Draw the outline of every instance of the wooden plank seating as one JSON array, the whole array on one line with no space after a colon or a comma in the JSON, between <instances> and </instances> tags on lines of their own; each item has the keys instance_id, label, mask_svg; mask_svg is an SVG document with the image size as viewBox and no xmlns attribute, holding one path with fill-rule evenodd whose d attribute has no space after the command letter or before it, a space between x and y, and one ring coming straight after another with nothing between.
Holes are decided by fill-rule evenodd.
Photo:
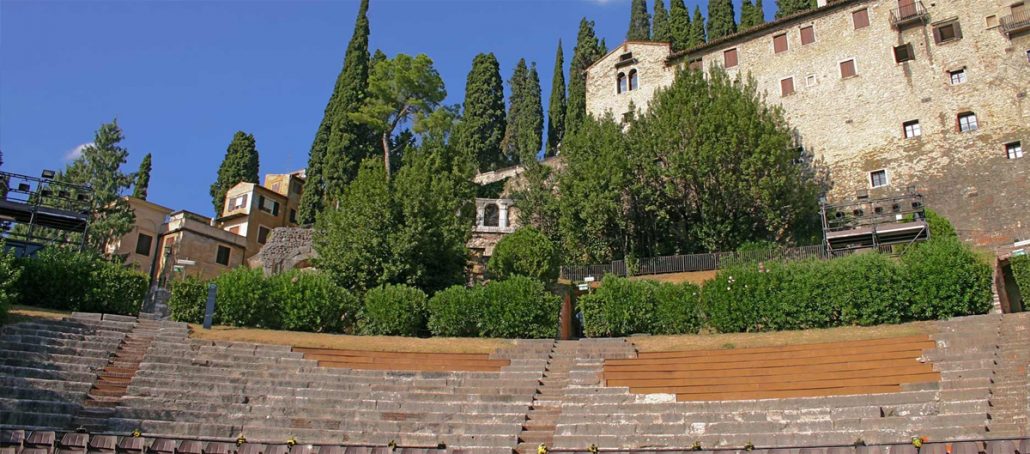
<instances>
[{"instance_id":1,"label":"wooden plank seating","mask_svg":"<svg viewBox=\"0 0 1030 454\"><path fill-rule=\"evenodd\" d=\"M930 362L918 360L925 351L936 348L936 343L925 335L893 338L756 348L655 352L640 353L636 359L614 359L605 361L602 378L605 385L611 387L628 387L632 394L675 394L678 401L741 400L902 392L904 386L939 382L942 378Z\"/></svg>"},{"instance_id":2,"label":"wooden plank seating","mask_svg":"<svg viewBox=\"0 0 1030 454\"><path fill-rule=\"evenodd\" d=\"M510 365L510 359L490 359L490 355L469 353L437 353L391 352L305 348L296 347L291 351L303 353L305 359L318 361L318 365L322 367L374 370L421 371L498 372L503 368Z\"/></svg>"}]
</instances>

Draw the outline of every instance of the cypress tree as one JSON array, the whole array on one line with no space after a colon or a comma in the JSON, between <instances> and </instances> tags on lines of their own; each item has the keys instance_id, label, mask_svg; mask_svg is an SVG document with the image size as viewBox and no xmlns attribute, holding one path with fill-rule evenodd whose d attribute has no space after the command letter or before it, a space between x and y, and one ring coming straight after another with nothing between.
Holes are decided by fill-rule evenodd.
<instances>
[{"instance_id":1,"label":"cypress tree","mask_svg":"<svg viewBox=\"0 0 1030 454\"><path fill-rule=\"evenodd\" d=\"M683 0L670 0L669 24L672 46L674 50L681 50L687 48L690 41L690 35L692 28L690 17L690 12L685 6Z\"/></svg>"},{"instance_id":2,"label":"cypress tree","mask_svg":"<svg viewBox=\"0 0 1030 454\"><path fill-rule=\"evenodd\" d=\"M715 40L735 33L737 29L737 25L735 19L735 14L732 0L710 0L708 6L708 25L707 29L708 35L708 39Z\"/></svg>"},{"instance_id":3,"label":"cypress tree","mask_svg":"<svg viewBox=\"0 0 1030 454\"><path fill-rule=\"evenodd\" d=\"M646 0L632 0L631 5L631 11L629 28L627 34L627 40L632 41L648 41L651 39L650 18L648 13Z\"/></svg>"},{"instance_id":4,"label":"cypress tree","mask_svg":"<svg viewBox=\"0 0 1030 454\"><path fill-rule=\"evenodd\" d=\"M548 122L547 147L545 155L548 157L557 155L561 143L564 136L565 124L566 96L565 89L563 49L561 40L559 40L558 47L556 53L548 113Z\"/></svg>"},{"instance_id":5,"label":"cypress tree","mask_svg":"<svg viewBox=\"0 0 1030 454\"><path fill-rule=\"evenodd\" d=\"M816 0L778 0L777 3L778 8L775 17L777 19L795 14L799 12L814 8L816 7Z\"/></svg>"},{"instance_id":6,"label":"cypress tree","mask_svg":"<svg viewBox=\"0 0 1030 454\"><path fill-rule=\"evenodd\" d=\"M764 8L761 0L755 0L754 9L754 14L755 16L753 20L755 26L760 25L765 23L765 17Z\"/></svg>"},{"instance_id":7,"label":"cypress tree","mask_svg":"<svg viewBox=\"0 0 1030 454\"><path fill-rule=\"evenodd\" d=\"M228 190L240 182L246 182L257 183L259 171L259 155L253 135L248 134L242 131L237 131L228 147L224 158L219 168L216 180L210 187L210 193L215 212L215 217L220 217L224 206L225 196Z\"/></svg>"},{"instance_id":8,"label":"cypress tree","mask_svg":"<svg viewBox=\"0 0 1030 454\"><path fill-rule=\"evenodd\" d=\"M653 23L653 29L652 40L658 42L672 42L673 38L670 20L670 16L664 5L664 0L655 0Z\"/></svg>"},{"instance_id":9,"label":"cypress tree","mask_svg":"<svg viewBox=\"0 0 1030 454\"><path fill-rule=\"evenodd\" d=\"M532 68L527 67L525 60L520 58L509 84L511 89L510 108L507 120L507 126L502 146L508 164L516 164L533 160L540 149L543 125L543 119L539 78L534 64Z\"/></svg>"},{"instance_id":10,"label":"cypress tree","mask_svg":"<svg viewBox=\"0 0 1030 454\"><path fill-rule=\"evenodd\" d=\"M707 37L705 19L702 14L699 6L695 6L694 15L692 23L687 47L690 48L703 44L707 42Z\"/></svg>"},{"instance_id":11,"label":"cypress tree","mask_svg":"<svg viewBox=\"0 0 1030 454\"><path fill-rule=\"evenodd\" d=\"M463 117L455 132L455 146L460 153L477 160L480 171L487 171L497 169L503 165L501 146L506 127L503 81L500 75L499 65L494 54L478 54L473 60L472 67L467 77L465 92Z\"/></svg>"},{"instance_id":12,"label":"cypress tree","mask_svg":"<svg viewBox=\"0 0 1030 454\"><path fill-rule=\"evenodd\" d=\"M757 0L753 5L751 0L744 0L741 11L741 16L740 29L745 30L764 23L764 14L761 0Z\"/></svg>"},{"instance_id":13,"label":"cypress tree","mask_svg":"<svg viewBox=\"0 0 1030 454\"><path fill-rule=\"evenodd\" d=\"M349 115L360 107L364 101L370 65L368 48L369 24L367 17L368 0L361 0L353 34L348 46L343 64L311 148L306 173L305 189L300 202L300 223L311 224L328 203L339 198L343 189L356 174L358 165L364 157L375 150L376 140L366 126L350 120Z\"/></svg>"},{"instance_id":14,"label":"cypress tree","mask_svg":"<svg viewBox=\"0 0 1030 454\"><path fill-rule=\"evenodd\" d=\"M149 153L144 156L137 173L134 185L133 197L146 200L147 196L150 178L150 174L152 169L152 155Z\"/></svg>"},{"instance_id":15,"label":"cypress tree","mask_svg":"<svg viewBox=\"0 0 1030 454\"><path fill-rule=\"evenodd\" d=\"M567 113L565 119L565 135L571 134L587 118L586 109L586 103L585 70L595 61L603 56L607 51L603 41L599 42L593 29L594 23L584 18L580 22L576 45L570 67L570 77L568 91Z\"/></svg>"}]
</instances>

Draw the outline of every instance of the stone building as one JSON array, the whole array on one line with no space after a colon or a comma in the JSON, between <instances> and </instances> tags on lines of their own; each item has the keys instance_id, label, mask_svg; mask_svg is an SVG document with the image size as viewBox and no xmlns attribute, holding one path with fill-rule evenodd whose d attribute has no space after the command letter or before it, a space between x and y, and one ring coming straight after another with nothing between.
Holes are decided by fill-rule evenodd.
<instances>
[{"instance_id":1,"label":"stone building","mask_svg":"<svg viewBox=\"0 0 1030 454\"><path fill-rule=\"evenodd\" d=\"M268 240L273 229L281 227L297 227L297 215L304 182L304 171L299 171L287 174L270 174L265 176L264 185L244 182L239 183L228 190L223 210L215 221L223 229L246 238L246 253L245 259L255 255Z\"/></svg>"},{"instance_id":2,"label":"stone building","mask_svg":"<svg viewBox=\"0 0 1030 454\"><path fill-rule=\"evenodd\" d=\"M160 250L158 238L164 230L164 224L173 210L169 208L135 197L126 197L125 200L134 213L135 221L132 230L118 239L109 242L104 250L106 254L123 258L126 264L149 275L154 267Z\"/></svg>"},{"instance_id":3,"label":"stone building","mask_svg":"<svg viewBox=\"0 0 1030 454\"><path fill-rule=\"evenodd\" d=\"M984 247L1030 238L1030 162L1022 151L1030 136L1030 16L1020 0L940 0L932 2L905 0L820 0L819 7L684 51L674 53L666 43L626 42L587 69L587 110L595 117L611 116L622 121L632 108L644 113L655 91L672 83L678 70L722 67L732 75L752 76L769 103L782 105L789 125L796 130L799 144L828 167L833 186L828 195L831 201L894 195L913 188L925 195L928 205L952 220L962 237Z\"/></svg>"}]
</instances>

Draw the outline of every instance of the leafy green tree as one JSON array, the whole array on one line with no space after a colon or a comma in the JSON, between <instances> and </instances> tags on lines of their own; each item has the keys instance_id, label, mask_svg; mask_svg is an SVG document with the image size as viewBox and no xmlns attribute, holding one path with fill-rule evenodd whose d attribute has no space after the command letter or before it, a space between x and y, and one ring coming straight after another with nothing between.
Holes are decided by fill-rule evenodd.
<instances>
[{"instance_id":1,"label":"leafy green tree","mask_svg":"<svg viewBox=\"0 0 1030 454\"><path fill-rule=\"evenodd\" d=\"M534 160L542 145L543 117L540 83L535 64L528 68L524 59L521 58L509 83L511 90L510 106L507 122L507 127L502 145L502 149L508 163L513 165Z\"/></svg>"},{"instance_id":2,"label":"leafy green tree","mask_svg":"<svg viewBox=\"0 0 1030 454\"><path fill-rule=\"evenodd\" d=\"M660 42L673 42L673 37L669 12L666 10L664 0L655 0L652 37L653 41Z\"/></svg>"},{"instance_id":3,"label":"leafy green tree","mask_svg":"<svg viewBox=\"0 0 1030 454\"><path fill-rule=\"evenodd\" d=\"M417 118L425 116L434 111L446 96L443 82L431 59L422 53L414 57L399 53L396 57L377 62L372 69L367 90L367 96L362 106L351 115L352 120L358 123L367 125L379 134L386 171L386 178L390 178L391 170L391 156L397 152L400 144L393 143L393 135L398 126Z\"/></svg>"},{"instance_id":4,"label":"leafy green tree","mask_svg":"<svg viewBox=\"0 0 1030 454\"><path fill-rule=\"evenodd\" d=\"M237 131L228 147L222 162L218 170L217 178L210 188L210 196L211 194L216 218L222 214L226 194L232 187L241 182L257 183L259 178L259 155L253 135L241 131Z\"/></svg>"},{"instance_id":5,"label":"leafy green tree","mask_svg":"<svg viewBox=\"0 0 1030 454\"><path fill-rule=\"evenodd\" d=\"M580 22L576 45L570 67L570 76L568 92L567 112L565 118L565 131L567 135L575 130L587 119L586 106L586 91L585 70L598 59L604 56L606 49L603 43L599 41L594 32L594 23L584 18Z\"/></svg>"},{"instance_id":6,"label":"leafy green tree","mask_svg":"<svg viewBox=\"0 0 1030 454\"><path fill-rule=\"evenodd\" d=\"M317 214L339 198L344 188L356 174L359 163L377 149L375 135L364 125L351 120L349 114L358 110L365 98L370 66L368 49L369 23L367 18L368 0L361 0L353 34L347 49L342 69L337 78L333 92L327 104L323 118L316 133L309 155L305 186L300 202L299 219L302 224L310 224L315 222Z\"/></svg>"},{"instance_id":7,"label":"leafy green tree","mask_svg":"<svg viewBox=\"0 0 1030 454\"><path fill-rule=\"evenodd\" d=\"M425 332L427 317L427 295L419 289L403 285L386 285L369 290L365 296L364 306L359 314L358 325L359 332L364 335L416 336Z\"/></svg>"},{"instance_id":8,"label":"leafy green tree","mask_svg":"<svg viewBox=\"0 0 1030 454\"><path fill-rule=\"evenodd\" d=\"M488 270L494 275L501 279L505 279L517 275L533 278L546 283L555 282L559 275L560 259L558 247L545 235L531 226L524 226L501 239L496 246L487 266Z\"/></svg>"},{"instance_id":9,"label":"leafy green tree","mask_svg":"<svg viewBox=\"0 0 1030 454\"><path fill-rule=\"evenodd\" d=\"M455 132L455 144L463 153L476 157L479 164L479 170L485 171L494 170L501 167L504 163L501 147L506 127L504 92L498 61L492 53L477 55L473 60L472 67L467 77L462 119Z\"/></svg>"},{"instance_id":10,"label":"leafy green tree","mask_svg":"<svg viewBox=\"0 0 1030 454\"><path fill-rule=\"evenodd\" d=\"M777 0L777 11L775 17L777 19L789 16L816 7L816 0Z\"/></svg>"},{"instance_id":11,"label":"leafy green tree","mask_svg":"<svg viewBox=\"0 0 1030 454\"><path fill-rule=\"evenodd\" d=\"M564 62L562 44L561 39L559 41L556 53L548 113L547 140L547 148L544 156L550 157L558 154L559 148L564 136L565 128L566 100L566 91L564 75Z\"/></svg>"},{"instance_id":12,"label":"leafy green tree","mask_svg":"<svg viewBox=\"0 0 1030 454\"><path fill-rule=\"evenodd\" d=\"M707 29L708 35L708 39L715 40L736 33L737 29L734 8L732 0L710 0L708 4L708 24Z\"/></svg>"},{"instance_id":13,"label":"leafy green tree","mask_svg":"<svg viewBox=\"0 0 1030 454\"><path fill-rule=\"evenodd\" d=\"M121 172L121 166L127 162L128 151L119 144L125 138L115 119L110 123L103 124L96 132L93 142L83 148L82 155L68 166L63 174L58 176L58 180L79 184L89 185L93 190L93 204L94 210L89 229L88 242L96 250L100 251L108 241L118 238L132 230L135 219L133 211L122 197L133 183L134 175Z\"/></svg>"},{"instance_id":14,"label":"leafy green tree","mask_svg":"<svg viewBox=\"0 0 1030 454\"><path fill-rule=\"evenodd\" d=\"M744 0L741 10L740 30L745 30L765 23L763 7L760 0L758 0L754 3L750 0Z\"/></svg>"},{"instance_id":15,"label":"leafy green tree","mask_svg":"<svg viewBox=\"0 0 1030 454\"><path fill-rule=\"evenodd\" d=\"M13 251L6 248L3 240L0 240L0 325L4 322L8 311L11 305L18 300L18 283L21 272L21 268L16 264Z\"/></svg>"},{"instance_id":16,"label":"leafy green tree","mask_svg":"<svg viewBox=\"0 0 1030 454\"><path fill-rule=\"evenodd\" d=\"M691 28L688 39L687 47L690 48L701 45L707 42L707 36L705 19L702 14L699 6L695 6L694 15L693 19L691 23Z\"/></svg>"},{"instance_id":17,"label":"leafy green tree","mask_svg":"<svg viewBox=\"0 0 1030 454\"><path fill-rule=\"evenodd\" d=\"M141 163L134 182L133 197L146 200L147 196L150 178L150 174L152 169L152 157L150 153L147 153L144 157Z\"/></svg>"},{"instance_id":18,"label":"leafy green tree","mask_svg":"<svg viewBox=\"0 0 1030 454\"><path fill-rule=\"evenodd\" d=\"M647 9L647 0L631 0L631 11L629 28L627 34L627 41L649 41L651 37L650 18Z\"/></svg>"},{"instance_id":19,"label":"leafy green tree","mask_svg":"<svg viewBox=\"0 0 1030 454\"><path fill-rule=\"evenodd\" d=\"M755 0L753 13L755 17L751 20L755 26L763 24L766 22L765 17L765 12L762 0Z\"/></svg>"},{"instance_id":20,"label":"leafy green tree","mask_svg":"<svg viewBox=\"0 0 1030 454\"><path fill-rule=\"evenodd\" d=\"M688 47L692 26L690 18L690 12L684 4L683 0L670 0L669 21L668 25L671 43L674 50L682 50ZM656 17L657 15L657 5L656 7Z\"/></svg>"}]
</instances>

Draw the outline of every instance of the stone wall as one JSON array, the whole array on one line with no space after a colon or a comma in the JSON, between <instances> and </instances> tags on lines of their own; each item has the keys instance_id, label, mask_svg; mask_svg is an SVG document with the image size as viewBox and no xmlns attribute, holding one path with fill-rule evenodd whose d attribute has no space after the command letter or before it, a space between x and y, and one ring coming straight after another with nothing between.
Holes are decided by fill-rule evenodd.
<instances>
[{"instance_id":1,"label":"stone wall","mask_svg":"<svg viewBox=\"0 0 1030 454\"><path fill-rule=\"evenodd\" d=\"M317 255L312 246L312 238L313 230L309 228L280 227L273 230L269 239L257 254L250 258L248 263L251 268L262 268L266 275L277 273L297 268L307 268L311 266L311 262Z\"/></svg>"},{"instance_id":2,"label":"stone wall","mask_svg":"<svg viewBox=\"0 0 1030 454\"><path fill-rule=\"evenodd\" d=\"M898 3L887 0L841 0L829 6L681 53L671 54L662 46L627 43L591 67L588 76L588 109L595 117L611 112L618 119L632 101L641 111L646 107L635 94L615 94L615 66L621 54L629 50L639 61L641 97L645 88L666 86L673 81L676 70L700 58L704 67L724 66L724 52L735 48L740 63L727 72L753 76L769 102L783 106L788 123L797 130L802 144L829 168L832 181L831 200L853 199L862 190L874 198L902 192L912 185L925 195L928 205L951 219L963 237L981 245L999 245L1030 236L1030 158L1007 159L1005 144L1020 141L1025 149L1030 136L1030 105L1026 97L1030 81L1030 33L1008 37L991 23L1010 13L1008 0L954 0L943 2L922 2L927 11L926 20L897 29L891 25L891 15ZM961 39L939 43L934 39L934 26L956 19L961 27ZM974 132L958 132L957 117L962 112L975 112L980 128ZM894 47L911 44L915 59L896 63ZM887 186L871 188L870 171L885 170L888 178ZM902 123L919 120L921 136L906 139ZM858 75L842 79L840 62L854 59ZM855 29L853 12L867 9L870 26ZM802 46L800 29L812 25L816 41ZM787 51L774 52L773 37L786 32ZM965 70L966 83L952 84L949 71ZM781 80L792 77L795 93L782 95ZM666 52L667 59L658 62L660 53Z\"/></svg>"}]
</instances>

